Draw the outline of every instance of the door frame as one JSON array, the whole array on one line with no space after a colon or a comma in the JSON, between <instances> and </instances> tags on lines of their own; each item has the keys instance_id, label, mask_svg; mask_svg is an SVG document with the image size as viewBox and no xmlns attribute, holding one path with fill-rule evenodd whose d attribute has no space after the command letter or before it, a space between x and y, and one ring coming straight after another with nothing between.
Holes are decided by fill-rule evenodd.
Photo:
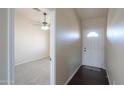
<instances>
[{"instance_id":1,"label":"door frame","mask_svg":"<svg viewBox=\"0 0 124 93\"><path fill-rule=\"evenodd\" d=\"M56 85L56 28L55 30L56 26L56 9L50 9L51 13L52 13L51 18L51 26L50 30L51 28L50 33L50 85Z\"/></svg>"},{"instance_id":2,"label":"door frame","mask_svg":"<svg viewBox=\"0 0 124 93\"><path fill-rule=\"evenodd\" d=\"M7 73L8 85L14 85L14 82L15 78L14 80L15 75L14 70L15 72L15 68L14 64L15 66L14 59L14 29L15 19L14 21L15 15L15 9L13 8L9 9L11 8L8 8L8 52L7 50L8 54L8 66ZM55 18L56 20L55 14L56 16L56 10L54 9L49 9L51 13L51 21L50 36L50 60L51 58L50 63L50 85L56 85L56 57L55 52L56 54L56 50L55 45L56 47L55 41L55 37L56 29L55 31L56 26L56 22Z\"/></svg>"}]
</instances>

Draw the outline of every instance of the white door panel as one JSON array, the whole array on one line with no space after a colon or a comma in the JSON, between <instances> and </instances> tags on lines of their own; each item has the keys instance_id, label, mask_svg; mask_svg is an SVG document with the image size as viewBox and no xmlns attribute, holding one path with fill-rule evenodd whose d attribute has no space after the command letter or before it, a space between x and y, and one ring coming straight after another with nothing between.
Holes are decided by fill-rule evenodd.
<instances>
[{"instance_id":1,"label":"white door panel","mask_svg":"<svg viewBox=\"0 0 124 93\"><path fill-rule=\"evenodd\" d=\"M105 68L104 65L104 29L96 28L93 30L90 28L89 27L85 27L83 33L83 65L94 66L94 67Z\"/></svg>"}]
</instances>

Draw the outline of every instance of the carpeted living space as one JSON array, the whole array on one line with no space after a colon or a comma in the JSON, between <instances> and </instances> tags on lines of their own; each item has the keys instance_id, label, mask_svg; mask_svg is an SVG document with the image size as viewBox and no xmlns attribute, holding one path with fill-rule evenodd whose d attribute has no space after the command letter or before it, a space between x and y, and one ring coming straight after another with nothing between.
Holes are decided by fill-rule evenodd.
<instances>
[{"instance_id":1,"label":"carpeted living space","mask_svg":"<svg viewBox=\"0 0 124 93\"><path fill-rule=\"evenodd\" d=\"M49 58L41 60L39 60L32 62L22 64L15 66L15 85L49 85L50 83L50 65Z\"/></svg>"}]
</instances>

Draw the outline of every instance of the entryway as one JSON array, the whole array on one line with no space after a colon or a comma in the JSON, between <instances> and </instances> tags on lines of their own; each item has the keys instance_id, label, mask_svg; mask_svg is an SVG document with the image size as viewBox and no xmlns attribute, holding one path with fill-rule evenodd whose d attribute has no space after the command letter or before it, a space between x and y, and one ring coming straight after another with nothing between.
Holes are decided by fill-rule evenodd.
<instances>
[{"instance_id":1,"label":"entryway","mask_svg":"<svg viewBox=\"0 0 124 93\"><path fill-rule=\"evenodd\" d=\"M104 85L109 84L107 75L106 71L105 54L106 46L105 48L106 41L105 43L106 38L106 34L107 16L107 9L97 9L93 8L89 9L85 8L83 9L79 8L81 9L77 9L77 12L81 20L81 24L82 42L82 65L78 70L71 80L70 80L68 84L71 85Z\"/></svg>"}]
</instances>

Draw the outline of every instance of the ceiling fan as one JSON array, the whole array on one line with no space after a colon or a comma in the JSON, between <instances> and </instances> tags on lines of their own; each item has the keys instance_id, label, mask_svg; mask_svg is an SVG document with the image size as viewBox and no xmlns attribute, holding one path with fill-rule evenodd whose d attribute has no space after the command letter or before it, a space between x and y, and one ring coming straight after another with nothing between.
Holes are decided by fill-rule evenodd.
<instances>
[{"instance_id":1,"label":"ceiling fan","mask_svg":"<svg viewBox=\"0 0 124 93\"><path fill-rule=\"evenodd\" d=\"M43 13L43 19L40 23L39 21L39 24L37 24L41 26L41 30L46 31L48 31L50 29L50 25L47 21L47 13L45 12L43 12L38 8L33 8L34 10L38 12L42 12Z\"/></svg>"}]
</instances>

